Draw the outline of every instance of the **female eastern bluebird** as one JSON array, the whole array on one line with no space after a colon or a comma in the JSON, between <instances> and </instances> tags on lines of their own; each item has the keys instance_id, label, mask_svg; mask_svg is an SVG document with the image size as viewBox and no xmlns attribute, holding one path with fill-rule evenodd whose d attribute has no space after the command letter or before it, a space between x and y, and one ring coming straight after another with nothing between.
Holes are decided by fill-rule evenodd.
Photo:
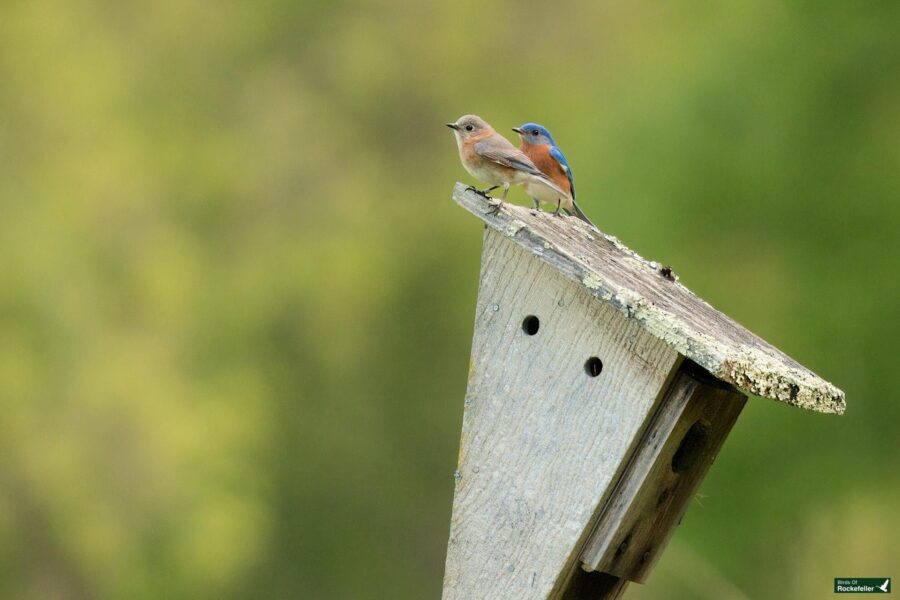
<instances>
[{"instance_id":1,"label":"female eastern bluebird","mask_svg":"<svg viewBox=\"0 0 900 600\"><path fill-rule=\"evenodd\" d=\"M575 202L575 190L572 172L563 153L556 145L549 131L543 126L533 123L527 123L512 130L518 134L522 141L520 150L530 158L536 166L560 188L566 192L562 195L554 195L545 187L534 187L526 183L523 188L533 199L535 209L539 210L540 202L555 204L557 208L554 214L558 216L561 208L595 227Z\"/></svg>"},{"instance_id":2,"label":"female eastern bluebird","mask_svg":"<svg viewBox=\"0 0 900 600\"><path fill-rule=\"evenodd\" d=\"M524 184L549 196L565 195L565 191L539 170L535 164L521 151L513 146L507 139L500 135L487 123L476 115L464 115L455 122L445 124L454 131L458 145L461 162L468 173L478 179L494 186L485 190L478 190L471 186L469 187L487 198L491 198L487 193L502 185L503 192L498 204L488 212L495 213L500 210L512 184Z\"/></svg>"}]
</instances>

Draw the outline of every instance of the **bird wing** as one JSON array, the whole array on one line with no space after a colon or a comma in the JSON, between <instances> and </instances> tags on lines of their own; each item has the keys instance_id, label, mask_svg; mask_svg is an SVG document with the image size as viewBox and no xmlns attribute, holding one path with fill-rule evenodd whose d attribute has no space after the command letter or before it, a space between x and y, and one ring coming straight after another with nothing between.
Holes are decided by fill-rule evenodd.
<instances>
[{"instance_id":1,"label":"bird wing","mask_svg":"<svg viewBox=\"0 0 900 600\"><path fill-rule=\"evenodd\" d=\"M568 179L570 188L570 192L573 200L575 199L575 190L573 174L563 153L558 147L554 146L550 149L550 156L560 164Z\"/></svg>"},{"instance_id":2,"label":"bird wing","mask_svg":"<svg viewBox=\"0 0 900 600\"><path fill-rule=\"evenodd\" d=\"M482 157L502 165L546 179L546 177L525 154L514 146L501 136L496 135L477 142L474 146L475 152Z\"/></svg>"}]
</instances>

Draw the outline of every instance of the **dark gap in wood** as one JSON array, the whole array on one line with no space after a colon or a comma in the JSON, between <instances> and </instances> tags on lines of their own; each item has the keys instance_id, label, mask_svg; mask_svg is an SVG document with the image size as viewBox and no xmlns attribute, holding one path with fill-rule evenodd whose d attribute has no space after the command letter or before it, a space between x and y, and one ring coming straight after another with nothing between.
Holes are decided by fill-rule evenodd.
<instances>
[{"instance_id":1,"label":"dark gap in wood","mask_svg":"<svg viewBox=\"0 0 900 600\"><path fill-rule=\"evenodd\" d=\"M562 600L597 600L617 597L623 590L628 581L623 581L613 575L601 572L589 572L579 568L572 578L569 586L560 598Z\"/></svg>"},{"instance_id":2,"label":"dark gap in wood","mask_svg":"<svg viewBox=\"0 0 900 600\"><path fill-rule=\"evenodd\" d=\"M531 336L535 335L538 331L540 326L540 322L538 317L534 315L529 315L523 320L522 327L523 331L528 335Z\"/></svg>"},{"instance_id":3,"label":"dark gap in wood","mask_svg":"<svg viewBox=\"0 0 900 600\"><path fill-rule=\"evenodd\" d=\"M703 454L710 439L710 424L702 420L699 420L692 425L683 438L677 450L672 458L671 465L672 471L677 474L686 471L694 465L699 457Z\"/></svg>"}]
</instances>

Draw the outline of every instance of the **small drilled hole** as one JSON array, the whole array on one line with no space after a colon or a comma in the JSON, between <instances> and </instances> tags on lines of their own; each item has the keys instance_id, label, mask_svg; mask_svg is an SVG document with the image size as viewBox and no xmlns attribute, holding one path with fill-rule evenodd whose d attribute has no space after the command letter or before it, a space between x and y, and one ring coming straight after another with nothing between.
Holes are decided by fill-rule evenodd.
<instances>
[{"instance_id":1,"label":"small drilled hole","mask_svg":"<svg viewBox=\"0 0 900 600\"><path fill-rule=\"evenodd\" d=\"M522 327L523 331L528 335L534 335L539 331L540 323L539 318L533 315L529 315L523 320Z\"/></svg>"},{"instance_id":2,"label":"small drilled hole","mask_svg":"<svg viewBox=\"0 0 900 600\"><path fill-rule=\"evenodd\" d=\"M592 377L597 377L601 373L603 368L603 364L601 360L597 357L591 357L586 361L585 365L585 369L588 375Z\"/></svg>"}]
</instances>

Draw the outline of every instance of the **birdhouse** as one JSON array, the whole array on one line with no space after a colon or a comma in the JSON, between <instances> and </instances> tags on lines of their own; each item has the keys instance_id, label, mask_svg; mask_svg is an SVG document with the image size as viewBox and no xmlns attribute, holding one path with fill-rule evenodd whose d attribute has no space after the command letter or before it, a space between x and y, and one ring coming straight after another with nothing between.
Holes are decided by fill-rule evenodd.
<instances>
[{"instance_id":1,"label":"birdhouse","mask_svg":"<svg viewBox=\"0 0 900 600\"><path fill-rule=\"evenodd\" d=\"M644 583L751 393L813 411L840 414L844 409L844 393L712 307L677 281L671 270L647 261L611 237L574 218L562 218L508 204L494 215L486 199L458 183L452 194L456 202L486 223L471 355L443 587L443 600L582 598L618 598L629 582Z\"/></svg>"}]
</instances>

